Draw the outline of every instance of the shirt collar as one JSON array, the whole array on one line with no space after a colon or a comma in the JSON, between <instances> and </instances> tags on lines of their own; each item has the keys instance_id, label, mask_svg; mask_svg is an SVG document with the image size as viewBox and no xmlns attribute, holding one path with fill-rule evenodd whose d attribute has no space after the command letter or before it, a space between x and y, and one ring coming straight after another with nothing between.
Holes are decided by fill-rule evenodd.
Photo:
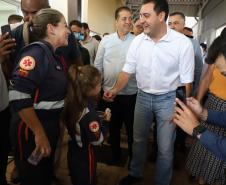
<instances>
[{"instance_id":1,"label":"shirt collar","mask_svg":"<svg viewBox=\"0 0 226 185\"><path fill-rule=\"evenodd\" d=\"M123 40L121 39L120 38L117 31L115 32L117 33L115 33L118 39L122 41L124 41L128 39L131 34L130 32L126 34L124 39Z\"/></svg>"},{"instance_id":2,"label":"shirt collar","mask_svg":"<svg viewBox=\"0 0 226 185\"><path fill-rule=\"evenodd\" d=\"M172 31L167 25L167 30L166 34L158 41L164 41L168 42L172 40L172 38L170 36ZM153 41L148 35L143 33L144 34L144 38L145 40L149 40Z\"/></svg>"}]
</instances>

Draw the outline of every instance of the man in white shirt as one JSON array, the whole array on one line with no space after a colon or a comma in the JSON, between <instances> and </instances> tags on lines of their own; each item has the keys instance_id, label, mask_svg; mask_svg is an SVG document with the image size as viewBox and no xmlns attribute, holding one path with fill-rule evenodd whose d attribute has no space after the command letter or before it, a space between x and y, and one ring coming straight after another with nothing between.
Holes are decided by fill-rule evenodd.
<instances>
[{"instance_id":1,"label":"man in white shirt","mask_svg":"<svg viewBox=\"0 0 226 185\"><path fill-rule=\"evenodd\" d=\"M100 43L99 46L94 64L94 66L100 70L103 75L103 84L102 86L104 91L112 89L116 82L117 78L123 67L126 61L126 55L128 51L130 45L135 36L130 33L132 25L132 15L131 10L127 7L123 6L116 9L115 13L115 17L116 27L117 31L115 33L105 36ZM136 98L137 89L137 85L134 74L128 83L127 86L122 89L115 98L113 102L105 103L107 102L102 102L103 110L107 107L111 108L112 117L111 115L110 131L110 141L112 152L112 157L109 164L117 164L120 160L121 155L120 142L120 130L124 122L127 131L128 141L128 149L129 157L131 160L132 152L133 128L134 109Z\"/></svg>"},{"instance_id":2,"label":"man in white shirt","mask_svg":"<svg viewBox=\"0 0 226 185\"><path fill-rule=\"evenodd\" d=\"M156 165L155 181L155 185L169 185L171 180L172 174L173 151L175 136L175 125L171 123L174 108L175 92L178 86L182 84L186 85L186 93L191 94L191 86L194 76L194 53L192 45L188 38L182 34L168 28L166 22L168 15L169 9L167 0L145 0L141 6L140 15L140 21L144 28L144 32L136 37L131 44L127 56L126 62L119 76L116 84L113 89L104 93L104 98L112 102L114 97L127 83L131 75L135 73L138 86L138 92L135 109L134 118L134 129L133 154L130 168L129 175L121 180L120 185L130 185L139 180L143 175L144 166L146 158L147 141L150 127L152 122L153 114L156 116L157 124L157 133L158 153Z\"/></svg>"}]
</instances>

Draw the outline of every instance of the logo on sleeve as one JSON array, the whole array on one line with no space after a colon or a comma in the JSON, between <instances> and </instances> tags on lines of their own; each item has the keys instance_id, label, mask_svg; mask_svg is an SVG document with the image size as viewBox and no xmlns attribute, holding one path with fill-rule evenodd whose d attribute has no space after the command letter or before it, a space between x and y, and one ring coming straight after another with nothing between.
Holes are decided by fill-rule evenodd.
<instances>
[{"instance_id":1,"label":"logo on sleeve","mask_svg":"<svg viewBox=\"0 0 226 185\"><path fill-rule=\"evenodd\" d=\"M94 121L89 124L89 128L91 132L95 132L94 133L99 131L99 125L97 121Z\"/></svg>"},{"instance_id":2,"label":"logo on sleeve","mask_svg":"<svg viewBox=\"0 0 226 185\"><path fill-rule=\"evenodd\" d=\"M34 69L35 65L35 61L33 57L29 56L25 56L27 57L23 57L20 61L19 65L21 69L29 71L33 69Z\"/></svg>"}]
</instances>

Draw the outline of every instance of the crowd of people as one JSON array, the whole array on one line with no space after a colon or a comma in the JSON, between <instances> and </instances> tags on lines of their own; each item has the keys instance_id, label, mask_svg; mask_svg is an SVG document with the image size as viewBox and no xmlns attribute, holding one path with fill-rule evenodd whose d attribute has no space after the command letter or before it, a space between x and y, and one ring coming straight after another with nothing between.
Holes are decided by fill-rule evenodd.
<instances>
[{"instance_id":1,"label":"crowd of people","mask_svg":"<svg viewBox=\"0 0 226 185\"><path fill-rule=\"evenodd\" d=\"M102 144L109 132L109 142L111 149L108 165L116 165L121 162L122 154L120 145L121 137L121 130L124 124L126 129L128 148L128 175L120 180L119 185L131 185L142 180L145 168L149 132L154 121L156 128L157 157L155 171L155 185L170 185L173 172L173 160L177 160L174 154L175 145L185 146L186 133L193 136L194 141L187 157L186 166L191 176L201 184L225 184L226 136L226 44L226 29L213 41L208 50L206 44L200 43L194 39L192 29L185 27L185 15L181 12L169 12L169 6L167 0L144 0L140 9L139 18L133 19L132 11L126 5L115 9L115 19L116 31L110 34L106 32L103 37L91 37L89 25L73 19L68 25L62 12L50 8L48 0L21 0L21 9L24 17L13 15L9 17L9 24L16 24L23 19L24 23L17 24L13 30L0 36L0 119L4 121L0 130L0 185L7 185L6 172L8 153L12 150L19 181L21 185L50 185L55 176L54 163L57 158L56 152L66 127L68 136L68 150L67 161L69 173L73 185L97 185L97 173L96 146Z\"/></svg>"}]
</instances>

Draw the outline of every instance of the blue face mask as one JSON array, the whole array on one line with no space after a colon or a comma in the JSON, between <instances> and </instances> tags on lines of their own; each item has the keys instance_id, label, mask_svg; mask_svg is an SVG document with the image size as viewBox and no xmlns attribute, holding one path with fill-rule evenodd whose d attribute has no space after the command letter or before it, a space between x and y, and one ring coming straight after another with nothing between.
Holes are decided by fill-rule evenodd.
<instances>
[{"instance_id":1,"label":"blue face mask","mask_svg":"<svg viewBox=\"0 0 226 185\"><path fill-rule=\"evenodd\" d=\"M76 39L79 40L84 40L84 34L76 32L73 33Z\"/></svg>"}]
</instances>

